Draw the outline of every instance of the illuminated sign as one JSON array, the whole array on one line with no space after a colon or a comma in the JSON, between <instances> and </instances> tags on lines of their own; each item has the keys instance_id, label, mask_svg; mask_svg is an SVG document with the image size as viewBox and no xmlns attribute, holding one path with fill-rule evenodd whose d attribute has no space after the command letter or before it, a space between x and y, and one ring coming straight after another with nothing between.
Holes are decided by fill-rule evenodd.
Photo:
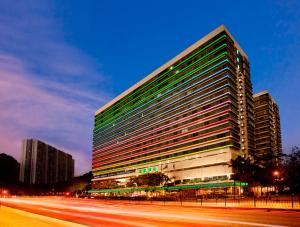
<instances>
[{"instance_id":1,"label":"illuminated sign","mask_svg":"<svg viewBox=\"0 0 300 227\"><path fill-rule=\"evenodd\" d=\"M139 173L142 174L156 172L158 171L158 167L156 166L153 166L144 168L138 170Z\"/></svg>"}]
</instances>

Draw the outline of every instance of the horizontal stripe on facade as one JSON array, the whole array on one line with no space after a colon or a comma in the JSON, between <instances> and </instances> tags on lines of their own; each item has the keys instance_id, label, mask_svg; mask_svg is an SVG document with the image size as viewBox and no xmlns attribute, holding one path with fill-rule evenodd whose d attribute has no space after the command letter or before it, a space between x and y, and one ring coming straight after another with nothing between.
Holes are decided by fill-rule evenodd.
<instances>
[{"instance_id":1,"label":"horizontal stripe on facade","mask_svg":"<svg viewBox=\"0 0 300 227\"><path fill-rule=\"evenodd\" d=\"M185 114L190 111L194 111L192 110L208 104L211 103L216 102L219 100L225 99L231 93L227 92L219 96L215 97L215 99L212 99L197 105L192 108L185 109L185 110L169 117L167 117L161 120L157 121L157 125L158 124L162 122L170 121L171 119L175 119L182 115L183 114ZM121 141L121 139L125 138L125 140L130 140L131 137L136 135L140 135L140 133L144 130L150 129L154 127L153 126L149 124L144 127L136 131L134 131L132 132L117 138L117 139L111 141L112 143L116 143L120 141ZM207 109L209 113L210 112L216 110L219 108L225 107L223 106L218 106L224 104L222 103L221 103ZM205 112L203 112L203 114L208 114ZM150 131L154 131L157 129L154 129ZM229 100L224 102L230 102ZM108 144L110 143L105 143L105 145ZM95 154L94 152L93 155Z\"/></svg>"},{"instance_id":2,"label":"horizontal stripe on facade","mask_svg":"<svg viewBox=\"0 0 300 227\"><path fill-rule=\"evenodd\" d=\"M221 143L228 142L231 136L227 136L227 137L216 139L212 142L205 142L201 144L191 145L186 146L184 147L178 148L172 151L173 152L169 151L168 152L161 156L158 154L154 154L143 159L144 158L134 159L136 160L127 161L122 163L107 165L102 167L93 167L93 171L107 170L111 170L113 171L116 169L114 168L125 166L123 165L129 166L142 162L142 163L146 163L148 160L155 159L158 161L159 161L166 157L170 155L171 154L176 156L173 157L177 157L176 154L179 154L183 152L189 151L194 149L201 148L214 145L217 145Z\"/></svg>"},{"instance_id":3,"label":"horizontal stripe on facade","mask_svg":"<svg viewBox=\"0 0 300 227\"><path fill-rule=\"evenodd\" d=\"M156 110L151 110L151 109L163 104L163 102L161 103L157 103L153 105L148 107L140 112L135 113L126 119L123 120L126 124L120 127L121 126L116 125L112 127L108 133L112 134L113 132L118 131L112 135L111 136L117 135L129 130L131 130L134 128L140 126L138 125L146 124L145 120L128 128L132 123L132 121L129 121L130 119L135 120L141 120L139 119L134 119L134 117L140 117L142 113L143 114L142 118L147 120L150 121L154 121L154 119L150 117L155 113L156 114L156 118L164 114L166 114L172 111L172 110L176 110L180 107L183 107L183 105L178 105L178 102L183 102L184 99L188 99L196 95L200 91L202 91L219 82L221 82L231 84L226 80L230 79L234 80L233 79L229 74L223 74L225 75L220 75L218 76L222 77L213 83L211 83L207 86L199 88L198 89L183 96L179 96L177 99L173 100L175 98L171 96L167 98L167 100L171 99L173 102L167 103L160 110L154 109ZM102 133L101 137L94 135L94 146L98 147L97 146L97 142L98 144L102 142L105 142L100 138L104 137L107 139L112 138L110 137L105 136L105 132L102 132ZM209 95L213 92L207 92L207 93L193 98L187 102L185 102L186 104L187 105L194 102L194 101L198 101L198 99L203 98L207 95ZM185 90L189 91L190 87ZM174 107L171 109L167 109L171 107ZM179 95L181 94L183 93L179 93ZM126 130L121 130L124 129Z\"/></svg>"},{"instance_id":4,"label":"horizontal stripe on facade","mask_svg":"<svg viewBox=\"0 0 300 227\"><path fill-rule=\"evenodd\" d=\"M204 98L215 93L216 92L220 91L221 89L225 89L226 87L230 87L234 89L231 85L232 84L228 83L221 86L202 95L195 96L193 99L186 101L186 102L179 105L173 105L172 104L173 108L169 109L162 113L158 114L156 114L156 118L169 113L173 113L171 112L178 109L181 107L182 107L186 106L195 101L198 101L202 98ZM123 133L123 131L122 131L109 136L101 136L103 137L107 140L111 139L111 138L116 136L119 134ZM192 93L187 95L186 94L185 98L188 98L188 96L193 95L195 95L195 93ZM132 128L136 127L138 126L132 126L131 128L127 129L127 131ZM141 122L141 124L145 124L148 122ZM161 109L162 111L166 109L166 107ZM153 119L149 119L149 120L153 121ZM154 113L152 112L153 113L149 113L149 115ZM175 100L174 102L176 103L177 101ZM229 78L229 75L228 76Z\"/></svg>"},{"instance_id":5,"label":"horizontal stripe on facade","mask_svg":"<svg viewBox=\"0 0 300 227\"><path fill-rule=\"evenodd\" d=\"M175 105L172 105L173 108L170 109L164 108L161 109L162 113L158 114L156 112L155 118L151 118L147 119L149 121L141 121L141 123L135 124L128 128L127 127L125 132L124 129L123 131L113 134L109 136L106 136L107 140L117 136L117 135L125 133L128 133L128 131L134 131L134 128L136 128L140 126L145 124L146 125L150 123L150 122L154 122L156 118L159 118L170 113L174 110L176 111L177 110L181 107L183 107L189 105L189 104L200 100L198 99L204 98L208 95L211 95L212 91L211 93L207 93L204 95L200 95L195 97L187 102L187 101L179 105L175 103ZM153 113L152 112L147 115L153 115ZM224 87L227 85L225 84L223 87ZM156 125L159 124L160 123L156 123ZM221 87L222 88L217 88L219 89L223 88ZM168 108L170 108L169 105ZM129 123L132 124L132 123L133 122ZM189 98L191 97L186 97ZM192 106L195 107L197 106ZM193 108L188 108L191 109ZM155 126L155 125L151 125L154 126ZM217 89L216 91L218 91ZM182 101L181 99L180 101Z\"/></svg>"},{"instance_id":6,"label":"horizontal stripe on facade","mask_svg":"<svg viewBox=\"0 0 300 227\"><path fill-rule=\"evenodd\" d=\"M166 72L160 75L159 74L151 81L139 88L138 89L135 93L138 93L140 89L141 90L145 89L145 87L149 87L152 84L160 80L164 76L172 71L173 71L177 70L177 66L178 67L194 57L198 54L217 43L218 42L227 37L226 36L226 35L221 36L221 37L205 46L187 58L183 60L177 64L174 65L172 69L170 69ZM134 95L134 93L131 93L114 105L103 111L107 117L108 116L111 115L113 112L114 111L118 109L115 109L118 106L119 106L119 108L123 108L123 105L120 105L123 103L128 100L128 99ZM134 98L138 98L141 96L146 94L144 92L140 94L136 97ZM101 117L101 113L95 117L96 120ZM109 112L109 109L114 109L112 112Z\"/></svg>"},{"instance_id":7,"label":"horizontal stripe on facade","mask_svg":"<svg viewBox=\"0 0 300 227\"><path fill-rule=\"evenodd\" d=\"M200 147L204 145L211 144L209 145L215 144L219 141L217 140L221 140L223 141L225 137L219 139L207 141L203 143L184 147L166 151L157 155L154 156L157 157L162 157L169 154L174 154L185 149L191 148ZM221 134L219 133L231 131L229 130L232 129L232 126L228 126L228 127L213 131L213 132L206 133L206 135ZM152 156L145 156L145 157L137 159L130 160L123 164L127 164L131 162L138 161L146 160L147 159L152 158ZM118 163L114 165L104 166L99 165L99 166L96 170L115 166L122 165L122 164L123 163ZM183 142L191 142L195 140L199 139L199 137L197 138L191 138ZM157 148L159 149L153 149L151 152L159 151L162 148ZM176 145L183 145L181 144L173 144ZM232 136L227 137L228 138ZM205 135L200 135L203 136ZM168 147L170 146L165 146Z\"/></svg>"},{"instance_id":8,"label":"horizontal stripe on facade","mask_svg":"<svg viewBox=\"0 0 300 227\"><path fill-rule=\"evenodd\" d=\"M223 151L225 152L219 152L219 153L203 155L200 157L194 157L194 155L189 155L193 157L190 157L189 160L197 159L201 159L200 160L204 158L210 157L217 156L221 154L226 154L227 152ZM206 167L210 166L210 164L204 164L206 165L202 165L194 167L190 167L178 169L172 170L165 170L164 173L174 172L178 171L187 170L195 168L199 168ZM173 161L166 163L163 164L165 165L171 165L180 163L183 160L176 160L178 161ZM136 169L132 169L128 171L123 170L124 173L123 174L128 174L136 172ZM118 174L122 171L115 171L110 173L111 174L115 174L115 176L119 175L123 175L121 174ZM216 165L224 163L229 164L226 162L218 162L211 165ZM93 179L97 179L96 176L100 176L104 174L99 174L101 175L94 175L95 178ZM162 165L162 164L163 163L159 164ZM109 177L111 177L110 175ZM122 176L121 178L123 178Z\"/></svg>"},{"instance_id":9,"label":"horizontal stripe on facade","mask_svg":"<svg viewBox=\"0 0 300 227\"><path fill-rule=\"evenodd\" d=\"M216 133L219 131L215 130L210 134L202 134L202 136L197 137L195 136L191 138L183 139L179 141L175 141L174 143L170 143L166 145L163 145L159 147L155 147L151 150L149 149L145 151L140 149L135 151L135 152L136 153L125 156L119 156L121 155L125 155L129 153L130 152L131 153L134 151L128 151L126 150L120 153L116 154L116 156L112 155L109 156L104 159L103 160L103 161L99 160L94 160L93 162L93 166L100 166L107 163L114 162L115 162L120 159L129 158L134 158L138 156L145 155L146 158L146 155L160 150L161 149L169 148L172 147L182 145L187 142L197 141L197 140L201 139L203 140L211 137L211 135ZM198 131L192 131L188 134L182 134L179 136L183 137L194 133ZM156 145L154 141L154 143L148 145L143 147L146 148L152 145ZM167 141L161 140L156 142L161 142L162 144L166 142ZM174 139L174 138L178 140L179 137L173 137L172 139ZM210 142L208 139L206 142ZM169 141L171 138L168 138ZM160 153L163 154L163 152ZM219 125L214 125L217 126ZM107 161L104 160L109 160Z\"/></svg>"},{"instance_id":10,"label":"horizontal stripe on facade","mask_svg":"<svg viewBox=\"0 0 300 227\"><path fill-rule=\"evenodd\" d=\"M233 114L235 115L236 114L232 111L232 107L230 102L228 102L227 105L222 106L222 110L220 107L215 107L205 114L207 115L212 112L215 111L223 112L222 111L227 109L228 110ZM156 134L155 132L159 131L159 129L155 128L157 129L153 129L151 133L150 135L148 134L148 136L155 136L159 137L162 134ZM169 124L171 124L171 126L169 125L166 126L168 127L175 127L177 122L173 122ZM138 137L140 138L139 139L145 138L147 135L142 135ZM104 155L100 152L99 151L97 156L102 156ZM144 130L144 133L148 132ZM134 138L135 140L135 138L131 136L130 138ZM219 112L215 113L217 114ZM213 115L213 114L214 113L210 114ZM96 157L96 155L93 156ZM209 117L208 115L207 117ZM201 120L200 118L199 120ZM151 127L153 128L153 126Z\"/></svg>"},{"instance_id":11,"label":"horizontal stripe on facade","mask_svg":"<svg viewBox=\"0 0 300 227\"><path fill-rule=\"evenodd\" d=\"M165 170L162 172L166 174L174 172L179 172L189 170L205 168L210 167L223 165L221 166L227 166L229 165L228 162L218 162L216 163L208 164L195 166L193 167L182 168L178 169L169 170ZM104 180L104 178L116 176L121 175L134 173L135 171L136 170L132 170L127 173L119 174L120 172L121 171L116 172L112 172L110 176L102 176L105 174L95 175L94 174L94 179L91 181L95 181ZM170 162L163 165L170 165L175 164L178 162ZM116 179L121 179L125 177L120 177L122 178L113 178ZM225 154L227 152L222 152L222 154ZM101 176L101 178L98 177ZM216 155L218 155L217 153ZM106 173L105 175L107 175Z\"/></svg>"},{"instance_id":12,"label":"horizontal stripe on facade","mask_svg":"<svg viewBox=\"0 0 300 227\"><path fill-rule=\"evenodd\" d=\"M227 148L232 147L234 146L230 144L230 145L221 146L209 149L199 150L201 151L193 152L173 157L169 157L163 158L159 160L151 161L143 163L130 165L130 166L116 168L108 170L101 170L99 171L92 169L93 175L95 175L103 173L110 173L108 172L123 170L137 167L141 167L146 165L155 164L155 163L157 164L162 161L166 161L179 158L185 157L202 153L207 152L213 151L215 150Z\"/></svg>"},{"instance_id":13,"label":"horizontal stripe on facade","mask_svg":"<svg viewBox=\"0 0 300 227\"><path fill-rule=\"evenodd\" d=\"M131 127L127 127L126 130L129 131L129 130L134 131L133 129L138 127L142 125L148 126L147 122L143 121L139 122L141 123L136 123L132 126ZM209 101L205 101L200 104L197 105L193 104L194 106L187 109L187 110L191 111L204 105L209 103ZM102 142L100 148L103 147L107 146L107 144L112 143L112 141L111 139L113 135L107 138L111 140L107 142L109 143ZM183 107L186 105L182 104L180 105L178 105L171 109L166 113L168 113L173 110L177 110L181 107ZM187 104L192 103L196 101L199 101L199 97L188 101L190 102L185 104ZM149 114L145 113L145 116L142 118L153 115L153 112L152 112L147 113ZM149 119L149 121L150 122L156 121L154 120L156 119L153 118ZM175 115L180 115L181 113L188 112L185 110ZM161 123L161 120L159 120L158 119L157 124ZM98 145L93 147L95 148L94 149L100 146ZM214 100L213 97L210 101L212 102ZM125 137L127 136L121 136L120 139ZM128 125L132 124L132 122L129 122ZM132 133L128 133L127 138L129 134L133 134ZM202 97L205 98L205 96ZM155 116L158 117L158 115ZM141 114L140 112L139 114ZM115 127L117 127L116 125ZM140 131L139 129L138 131ZM220 96L221 98L221 95Z\"/></svg>"},{"instance_id":14,"label":"horizontal stripe on facade","mask_svg":"<svg viewBox=\"0 0 300 227\"><path fill-rule=\"evenodd\" d=\"M143 121L128 128L126 128L127 130L127 136L128 134L128 130L132 130L133 128L138 127L141 125L145 124L147 123ZM178 109L179 107L183 108L181 107L184 107L184 105L179 105L181 106L177 106L178 108L173 108L167 111L171 112L170 111ZM143 117L147 117L149 115L151 116L151 113L153 116L153 113L151 112L148 113L150 114L146 114L148 115ZM193 99L188 102L198 101L196 99ZM104 147L105 142L102 141L102 147ZM111 142L111 137L110 137L106 139L110 139L110 141L108 142ZM153 121L154 121L152 117L150 120ZM162 108L163 111L166 108ZM132 124L132 122L127 123L130 124ZM99 146L95 146L95 148L100 146L98 145ZM189 109L191 109L190 107ZM124 137L123 135L122 137ZM203 103L204 105L204 102Z\"/></svg>"},{"instance_id":15,"label":"horizontal stripe on facade","mask_svg":"<svg viewBox=\"0 0 300 227\"><path fill-rule=\"evenodd\" d=\"M147 94L149 91L150 95L145 97L137 102L127 107L123 107L122 112L120 112L116 114L104 122L100 122L95 128L95 130L100 127L104 124L109 122L119 116L123 117L122 116L123 112L129 111L140 104L141 104L149 100L157 94L181 81L183 79L195 72L205 67L213 62L217 60L221 57L221 56L229 54L225 51L222 52L222 53L208 61L203 60L209 57L216 52L217 52L221 49L226 47L227 45L228 44L223 44L214 50L203 57L197 60L190 65L168 77L163 81L158 84L154 85L154 86L147 90ZM196 68L191 71L188 71L173 81L171 80L174 78L179 75L190 67L199 62L204 62ZM167 85L166 85L161 88L159 88L161 84L166 83L167 83ZM157 87L158 87L157 91L154 90L152 94L150 92ZM104 119L101 120L104 121Z\"/></svg>"},{"instance_id":16,"label":"horizontal stripe on facade","mask_svg":"<svg viewBox=\"0 0 300 227\"><path fill-rule=\"evenodd\" d=\"M205 142L209 142L214 140L214 138L208 139L221 133L224 128L232 127L231 122L225 122L222 124L212 126L210 126L215 128L211 129L213 131L208 131L209 128L203 129L203 131L201 135L197 136L196 135L192 137L191 136L193 133L182 135L182 137L186 137L188 138L183 138L179 141L177 141L165 145L163 140L160 146L155 146L151 148L146 150L146 151L142 149L136 150L136 153L131 155L135 156L139 156L144 155L146 158L146 155L155 152L159 152L162 156L167 151L173 147L173 149L179 146L184 146L184 144L197 141L201 140L205 140ZM118 154L114 155L109 155L110 161L108 162L115 162L115 161L114 157L118 159L120 159L119 158ZM97 163L93 162L93 166L99 166L99 167L104 165L104 162L102 162L97 161ZM151 146L156 145L154 142ZM132 161L135 158L131 158ZM223 129L222 127L220 128L223 124ZM163 150L168 149L165 151ZM122 153L125 154L125 152ZM146 148L148 147L147 145Z\"/></svg>"},{"instance_id":17,"label":"horizontal stripe on facade","mask_svg":"<svg viewBox=\"0 0 300 227\"><path fill-rule=\"evenodd\" d=\"M217 72L212 74L207 77L193 84L188 87L178 91L178 92L170 96L163 100L164 102L177 96L197 85L202 83L223 72L230 69L227 67L223 69L222 69ZM125 121L128 121L129 119L142 114L142 113L147 111L150 109L159 105L161 105L161 103L154 103L154 104L150 106L145 109L133 114L134 115L130 115L129 118L122 120L121 121L116 123L113 127L115 128L119 128L117 126L121 123ZM201 73L196 75L178 86L175 90L186 84L195 79L196 79L201 75L208 73L210 71L205 71L207 72L201 72ZM226 62L227 61L223 61L220 65L217 65L209 69L213 69L216 67L221 65L221 64ZM155 98L154 100L161 98L165 95L163 94L160 96ZM103 133L112 128L108 128L105 130L101 131L101 133ZM95 133L94 132L94 136L96 136L99 134ZM150 113L146 115L151 115L152 113L151 111ZM124 127L126 127L126 125L121 126ZM174 90L170 90L170 92L172 91ZM171 104L170 102L169 106Z\"/></svg>"},{"instance_id":18,"label":"horizontal stripe on facade","mask_svg":"<svg viewBox=\"0 0 300 227\"><path fill-rule=\"evenodd\" d=\"M137 147L132 148L134 149L128 149L121 151L117 150L110 152L112 153L119 156L122 154L132 152L136 152L137 150L145 148L150 146L156 144L156 145L160 143L167 142L174 139L178 139L184 136L192 134L196 132L201 132L201 130L209 128L212 126L215 126L220 124L224 122L228 122L228 121L232 120L232 118L228 118L223 120L209 124L210 125L201 126L197 128L190 130L184 133L181 133L177 135L170 136L166 138L144 145ZM103 158L98 158L93 160L93 163L97 163L101 160L105 160L109 158L109 156L107 156ZM189 126L196 124L196 122L192 122ZM158 135L153 137L160 137L163 135ZM185 125L181 128L184 128L189 127ZM174 130L171 132L178 131L178 129L177 129L175 130ZM167 133L165 134L169 134L171 133ZM228 110L227 113L229 112Z\"/></svg>"},{"instance_id":19,"label":"horizontal stripe on facade","mask_svg":"<svg viewBox=\"0 0 300 227\"><path fill-rule=\"evenodd\" d=\"M159 90L152 93L150 97L148 98L154 97L163 90L168 88L179 82L183 79L189 76L195 72L219 60L223 57L227 57L225 56L229 53L226 51L224 51L224 52L210 60L211 61L208 61L196 68L191 71L187 72L187 73L168 84ZM97 126L95 126L94 132L96 132L102 129L103 127L111 124L117 120L129 114L147 104L148 103L145 103L139 106L137 105L142 103L142 101L145 102L146 100L142 99L144 100L142 100L133 106L137 106L137 108L129 111L122 115L120 114L116 115L116 117L119 117L112 120L108 123L103 126L101 126L105 123L98 124ZM149 102L151 102L155 99L151 100L150 98Z\"/></svg>"},{"instance_id":20,"label":"horizontal stripe on facade","mask_svg":"<svg viewBox=\"0 0 300 227\"><path fill-rule=\"evenodd\" d=\"M154 137L152 136L148 137L145 139L140 140L133 142L130 141L132 141L136 140L140 138L148 135L154 132L166 129L166 128L173 127L177 124L184 123L182 122L188 121L193 118L199 117L205 115L202 113L209 113L210 111L214 111L219 108L217 107L222 107L227 106L225 105L232 102L228 101L227 102L219 105L220 106L214 106L217 108L213 108L209 111L198 112L173 122L154 129L149 131L147 131L141 134L136 136L130 137L130 139L125 140L116 144L111 145L95 151L93 152L101 152L101 156L108 154L113 152L104 152L109 149L113 149L116 148L121 147L123 143L125 143L129 141L131 142L130 144L126 145L121 148L127 148L146 141L150 140ZM228 113L230 111L226 110L219 113L215 114L196 120L197 124L200 120L203 120L201 121L213 119L215 117L220 116L224 113ZM185 127L194 124L194 122L190 122L192 123L188 123L185 125L179 126L173 130L171 129L160 135L164 135L168 133L173 132L177 130Z\"/></svg>"},{"instance_id":21,"label":"horizontal stripe on facade","mask_svg":"<svg viewBox=\"0 0 300 227\"><path fill-rule=\"evenodd\" d=\"M224 140L224 138L228 138L233 136L229 132L228 127L226 128L216 130L212 133L207 133L209 134L204 137L199 139L190 138L186 139L185 143L176 144L173 147L173 154L179 153L174 151L181 151L180 149L186 148L193 145L194 146L202 147L205 146L218 144L221 141L226 142L224 141L231 142L228 140ZM140 154L133 158L121 159L122 163L128 164L133 163L139 161L144 161L150 159L154 157L159 158L167 156L172 153L170 153L170 151L169 147L163 147L162 150L164 151L160 151L160 149L149 151L148 150L146 154ZM96 169L107 169L109 165L110 166L111 166L115 165L120 166L120 162L119 162L115 160L111 160L111 162L107 162L106 164L95 165L91 168ZM219 135L224 135L225 136L218 138L215 137ZM233 138L232 141L234 141ZM213 139L211 138L214 137Z\"/></svg>"}]
</instances>

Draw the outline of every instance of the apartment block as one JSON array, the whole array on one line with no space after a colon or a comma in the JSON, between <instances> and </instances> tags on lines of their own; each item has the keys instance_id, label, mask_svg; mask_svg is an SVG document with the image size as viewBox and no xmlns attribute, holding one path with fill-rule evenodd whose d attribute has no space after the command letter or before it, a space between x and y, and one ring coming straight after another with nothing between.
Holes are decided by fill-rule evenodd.
<instances>
[{"instance_id":1,"label":"apartment block","mask_svg":"<svg viewBox=\"0 0 300 227\"><path fill-rule=\"evenodd\" d=\"M280 120L279 109L277 104L267 90L261 92L254 95L254 102L255 124L255 148L257 156L261 156L268 153L271 153L278 157L282 153L281 134Z\"/></svg>"},{"instance_id":2,"label":"apartment block","mask_svg":"<svg viewBox=\"0 0 300 227\"><path fill-rule=\"evenodd\" d=\"M22 152L20 172L20 181L29 184L43 184L50 185L58 183L67 182L71 180L74 176L74 161L71 155L64 152L58 149L39 140L35 139L24 139L22 142Z\"/></svg>"}]
</instances>

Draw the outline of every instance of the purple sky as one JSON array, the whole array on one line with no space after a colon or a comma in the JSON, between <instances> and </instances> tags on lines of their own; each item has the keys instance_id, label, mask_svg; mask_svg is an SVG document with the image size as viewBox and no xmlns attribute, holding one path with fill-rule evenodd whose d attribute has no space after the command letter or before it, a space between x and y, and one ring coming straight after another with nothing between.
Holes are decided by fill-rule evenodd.
<instances>
[{"instance_id":1,"label":"purple sky","mask_svg":"<svg viewBox=\"0 0 300 227\"><path fill-rule=\"evenodd\" d=\"M64 39L63 31L58 21L52 15L52 10L46 9L52 5L26 4L22 2L18 4L3 1L0 6L0 111L0 152L8 153L20 161L20 154L21 138L38 138L73 155L76 163L75 174L81 174L91 169L91 141L93 121L93 114L98 107L112 98L98 86L99 90L93 89L95 85L103 83L106 79L98 68L99 64L74 45L67 43Z\"/></svg>"},{"instance_id":2,"label":"purple sky","mask_svg":"<svg viewBox=\"0 0 300 227\"><path fill-rule=\"evenodd\" d=\"M91 169L92 132L94 112L104 104L215 28L224 23L248 55L251 65L251 74L254 93L266 89L270 91L280 106L283 140L283 147L287 151L294 145L299 146L300 122L300 94L299 90L300 78L300 1L218 1L206 2L194 0L184 2L175 0L171 1L86 1L18 1L0 0L0 151L11 155L20 160L21 138L37 138L72 154L75 160L75 174L81 174Z\"/></svg>"}]
</instances>

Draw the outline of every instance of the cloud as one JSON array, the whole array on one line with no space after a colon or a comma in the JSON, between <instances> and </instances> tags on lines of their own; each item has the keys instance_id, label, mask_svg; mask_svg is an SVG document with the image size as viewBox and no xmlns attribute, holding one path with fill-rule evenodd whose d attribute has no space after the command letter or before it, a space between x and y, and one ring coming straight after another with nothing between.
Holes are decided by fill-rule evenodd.
<instances>
[{"instance_id":1,"label":"cloud","mask_svg":"<svg viewBox=\"0 0 300 227\"><path fill-rule=\"evenodd\" d=\"M101 83L105 83L106 80L99 69L99 64L85 53L76 47L71 45L64 40L64 36L58 21L54 18L51 12L53 6L34 1L29 4L10 4L1 3L0 12L0 129L0 151L13 155L16 159L20 161L20 154L21 138L38 138L72 154L75 158L76 174L81 174L91 169L91 156L93 117L95 110L109 100L111 96L97 86Z\"/></svg>"},{"instance_id":2,"label":"cloud","mask_svg":"<svg viewBox=\"0 0 300 227\"><path fill-rule=\"evenodd\" d=\"M100 95L89 91L81 90L73 90L66 85L51 82L46 79L40 79L34 80L35 75L26 69L20 59L5 55L0 55L0 73L1 77L0 84L0 95L1 99L0 104L0 134L2 135L0 139L1 149L13 155L19 160L19 146L15 146L25 137L36 137L57 144L63 148L73 148L82 149L81 152L76 151L77 160L89 160L90 150L93 114L95 110L94 103L96 103L95 97ZM78 171L83 170L88 170L89 166L86 162L83 168L78 168ZM90 102L83 102L80 100L90 100ZM67 92L68 96L60 95ZM106 99L102 97L102 103Z\"/></svg>"}]
</instances>

